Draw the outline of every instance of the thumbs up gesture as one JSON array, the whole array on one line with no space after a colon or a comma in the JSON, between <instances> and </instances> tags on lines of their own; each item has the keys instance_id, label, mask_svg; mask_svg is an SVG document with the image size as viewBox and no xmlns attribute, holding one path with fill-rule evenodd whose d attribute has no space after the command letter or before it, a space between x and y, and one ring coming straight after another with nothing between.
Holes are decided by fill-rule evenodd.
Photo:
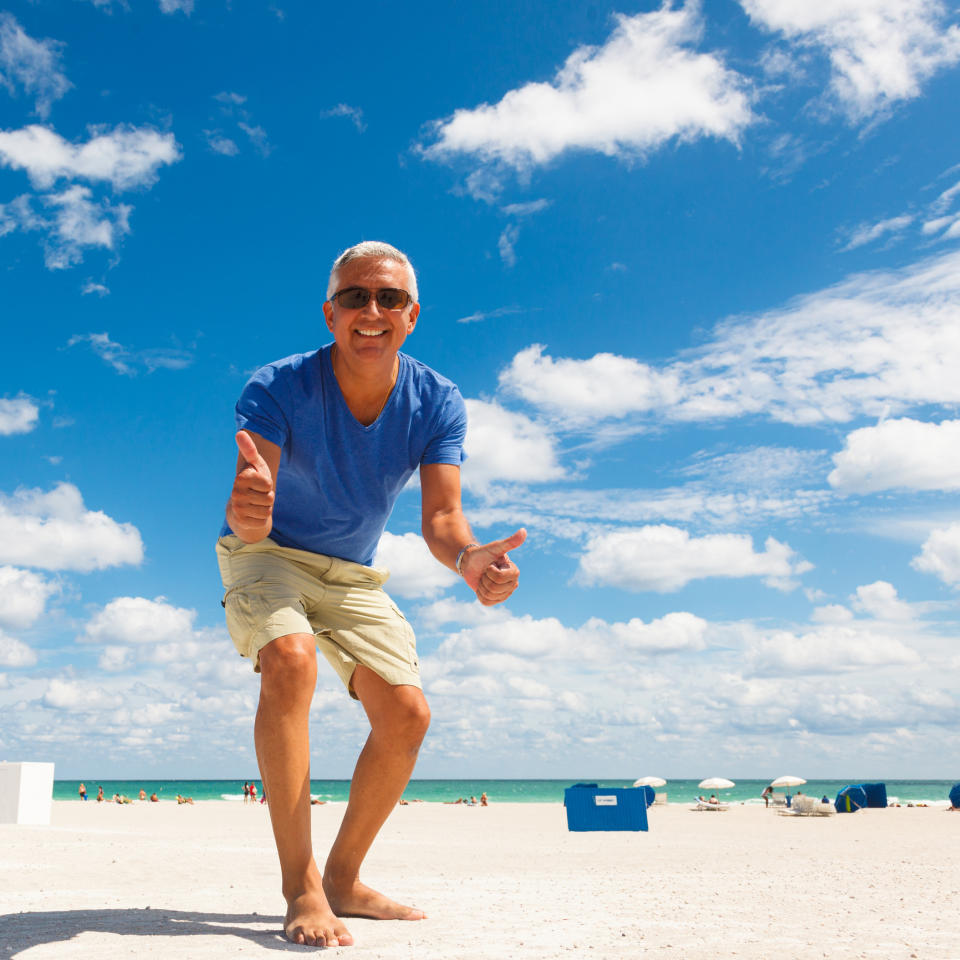
<instances>
[{"instance_id":1,"label":"thumbs up gesture","mask_svg":"<svg viewBox=\"0 0 960 960\"><path fill-rule=\"evenodd\" d=\"M236 433L236 441L239 452L237 470L230 498L227 505L227 520L230 527L242 540L249 543L256 542L268 536L272 528L272 514L275 497L274 473L279 461L280 448L268 441L261 441L267 448L268 455L272 456L276 450L276 462L273 469L261 453L251 436L245 430Z\"/></svg>"},{"instance_id":2,"label":"thumbs up gesture","mask_svg":"<svg viewBox=\"0 0 960 960\"><path fill-rule=\"evenodd\" d=\"M525 529L521 528L509 537L486 544L468 547L464 554L461 565L461 572L468 585L473 589L481 603L490 606L503 602L511 595L518 586L519 570L508 556L508 551L517 548L525 541L527 534Z\"/></svg>"}]
</instances>

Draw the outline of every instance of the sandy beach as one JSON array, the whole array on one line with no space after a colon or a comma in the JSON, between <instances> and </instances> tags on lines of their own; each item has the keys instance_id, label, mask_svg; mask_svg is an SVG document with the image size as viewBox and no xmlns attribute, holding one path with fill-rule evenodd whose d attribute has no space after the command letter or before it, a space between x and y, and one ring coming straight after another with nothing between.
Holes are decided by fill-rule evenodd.
<instances>
[{"instance_id":1,"label":"sandy beach","mask_svg":"<svg viewBox=\"0 0 960 960\"><path fill-rule=\"evenodd\" d=\"M569 833L560 804L504 804L483 808L414 803L395 810L368 858L364 880L427 912L428 920L412 923L351 920L356 945L337 952L385 960L469 960L473 958L636 957L715 958L960 958L960 816L935 807L874 810L827 818L786 818L757 806L734 806L725 813L697 813L680 804L651 808L649 833ZM201 958L272 955L316 949L291 945L282 938L278 867L265 808L227 802L128 805L56 802L50 827L0 826L0 957L22 960L153 956ZM315 847L322 857L337 829L344 804L330 803L312 809Z\"/></svg>"}]
</instances>

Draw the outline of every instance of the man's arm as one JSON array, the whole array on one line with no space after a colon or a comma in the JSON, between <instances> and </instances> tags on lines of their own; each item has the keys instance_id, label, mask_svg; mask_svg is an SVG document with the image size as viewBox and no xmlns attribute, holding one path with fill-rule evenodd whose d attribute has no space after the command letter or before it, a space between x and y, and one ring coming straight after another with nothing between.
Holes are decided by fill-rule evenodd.
<instances>
[{"instance_id":1,"label":"man's arm","mask_svg":"<svg viewBox=\"0 0 960 960\"><path fill-rule=\"evenodd\" d=\"M272 529L272 515L275 496L276 477L282 449L277 445L255 433L241 430L235 435L239 452L235 478L226 509L226 518L231 530L246 543L255 543L269 536Z\"/></svg>"},{"instance_id":2,"label":"man's arm","mask_svg":"<svg viewBox=\"0 0 960 960\"><path fill-rule=\"evenodd\" d=\"M526 531L522 528L510 537L483 545L477 544L462 510L459 466L449 464L423 464L420 469L422 500L422 534L433 555L448 568L456 570L456 560L462 549L469 544L462 557L460 572L483 605L492 605L505 601L518 586L519 570L506 553L521 545L526 538Z\"/></svg>"}]
</instances>

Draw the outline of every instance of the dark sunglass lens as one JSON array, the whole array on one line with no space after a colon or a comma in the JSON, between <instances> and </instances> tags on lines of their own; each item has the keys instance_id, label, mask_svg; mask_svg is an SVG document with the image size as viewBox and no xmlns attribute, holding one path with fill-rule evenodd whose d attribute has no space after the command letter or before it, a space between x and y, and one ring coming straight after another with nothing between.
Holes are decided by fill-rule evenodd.
<instances>
[{"instance_id":1,"label":"dark sunglass lens","mask_svg":"<svg viewBox=\"0 0 960 960\"><path fill-rule=\"evenodd\" d=\"M408 296L405 291L388 287L377 292L377 301L384 309L397 309L406 306Z\"/></svg>"},{"instance_id":2,"label":"dark sunglass lens","mask_svg":"<svg viewBox=\"0 0 960 960\"><path fill-rule=\"evenodd\" d=\"M349 288L340 292L337 297L341 306L347 309L359 309L365 306L369 302L370 296L370 292L362 288Z\"/></svg>"}]
</instances>

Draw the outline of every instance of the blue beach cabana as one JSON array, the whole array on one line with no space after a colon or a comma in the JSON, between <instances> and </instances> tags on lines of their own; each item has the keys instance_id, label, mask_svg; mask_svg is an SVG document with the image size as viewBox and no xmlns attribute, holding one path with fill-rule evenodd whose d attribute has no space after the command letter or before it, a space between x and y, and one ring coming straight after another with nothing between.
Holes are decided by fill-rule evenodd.
<instances>
[{"instance_id":1,"label":"blue beach cabana","mask_svg":"<svg viewBox=\"0 0 960 960\"><path fill-rule=\"evenodd\" d=\"M951 789L949 793L949 800L954 808L960 809L960 783L956 783Z\"/></svg>"},{"instance_id":2,"label":"blue beach cabana","mask_svg":"<svg viewBox=\"0 0 960 960\"><path fill-rule=\"evenodd\" d=\"M848 785L841 789L837 794L834 805L837 812L853 812L867 806L867 796L866 792L861 785Z\"/></svg>"}]
</instances>

